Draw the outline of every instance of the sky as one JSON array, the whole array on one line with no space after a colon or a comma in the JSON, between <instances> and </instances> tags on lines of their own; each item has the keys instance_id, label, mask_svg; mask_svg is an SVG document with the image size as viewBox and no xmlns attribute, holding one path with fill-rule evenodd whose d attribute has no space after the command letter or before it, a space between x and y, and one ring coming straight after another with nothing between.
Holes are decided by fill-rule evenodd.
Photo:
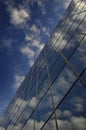
<instances>
[{"instance_id":1,"label":"sky","mask_svg":"<svg viewBox=\"0 0 86 130\"><path fill-rule=\"evenodd\" d=\"M65 11L71 0L22 0L0 0L0 115L1 117L3 113L6 108L22 82L24 80L25 76L29 71L35 60L39 54L58 22L62 15Z\"/></svg>"}]
</instances>

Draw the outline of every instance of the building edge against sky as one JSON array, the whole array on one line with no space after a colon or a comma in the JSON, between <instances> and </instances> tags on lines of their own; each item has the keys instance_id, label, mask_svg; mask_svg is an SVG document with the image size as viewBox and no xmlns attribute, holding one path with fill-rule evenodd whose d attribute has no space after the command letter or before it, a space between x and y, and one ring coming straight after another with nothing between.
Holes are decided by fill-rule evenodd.
<instances>
[{"instance_id":1,"label":"building edge against sky","mask_svg":"<svg viewBox=\"0 0 86 130\"><path fill-rule=\"evenodd\" d=\"M0 122L0 130L4 129L7 130L43 130L59 130L63 130L64 128L70 130L76 129L77 130L85 130L86 128L86 72L86 1L84 0L72 0L69 6L65 12L63 16L57 25L57 26L47 42L44 47L40 54L36 60L29 73L27 74L25 79L16 93L13 99L5 111L1 121Z\"/></svg>"}]
</instances>

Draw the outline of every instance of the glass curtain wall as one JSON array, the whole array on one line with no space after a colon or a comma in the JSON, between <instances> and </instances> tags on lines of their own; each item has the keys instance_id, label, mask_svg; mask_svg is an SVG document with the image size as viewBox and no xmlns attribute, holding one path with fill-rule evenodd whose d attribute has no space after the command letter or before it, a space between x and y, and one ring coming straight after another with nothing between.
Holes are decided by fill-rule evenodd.
<instances>
[{"instance_id":1,"label":"glass curtain wall","mask_svg":"<svg viewBox=\"0 0 86 130\"><path fill-rule=\"evenodd\" d=\"M64 128L67 130L85 130L86 128L86 1L84 0L72 0L68 8L54 30L48 41L45 45L43 49L36 60L29 73L27 74L25 79L21 85L13 99L7 108L3 116L2 121L0 124L1 125L1 129L8 130L64 130Z\"/></svg>"}]
</instances>

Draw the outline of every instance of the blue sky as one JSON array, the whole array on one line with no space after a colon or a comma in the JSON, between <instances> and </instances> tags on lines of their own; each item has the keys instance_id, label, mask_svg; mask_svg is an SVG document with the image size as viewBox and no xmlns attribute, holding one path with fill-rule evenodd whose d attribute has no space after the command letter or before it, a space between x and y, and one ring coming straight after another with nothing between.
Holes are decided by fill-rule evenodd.
<instances>
[{"instance_id":1,"label":"blue sky","mask_svg":"<svg viewBox=\"0 0 86 130\"><path fill-rule=\"evenodd\" d=\"M1 116L9 102L10 102L16 91L19 87L25 76L34 62L52 32L57 24L58 21L66 9L68 5L71 0L51 0L53 1L47 0L0 0L0 116Z\"/></svg>"}]
</instances>

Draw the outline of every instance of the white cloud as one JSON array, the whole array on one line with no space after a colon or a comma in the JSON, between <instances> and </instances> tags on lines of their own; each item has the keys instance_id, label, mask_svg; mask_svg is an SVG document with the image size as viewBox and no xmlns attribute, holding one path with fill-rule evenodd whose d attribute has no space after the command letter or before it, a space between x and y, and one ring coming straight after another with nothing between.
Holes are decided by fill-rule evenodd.
<instances>
[{"instance_id":1,"label":"white cloud","mask_svg":"<svg viewBox=\"0 0 86 130\"><path fill-rule=\"evenodd\" d=\"M67 130L74 130L72 129L81 130L85 130L86 128L86 118L82 116L78 117L74 116L71 115L71 117L69 113L71 112L67 110L66 110L63 112L62 111L58 111L60 112L60 116L64 116L64 114L65 112L65 116L67 116L71 118L68 120L64 119L66 120L59 119L57 120L58 124L59 130L63 130L65 128ZM56 128L55 122L54 118L51 118L44 127L43 129L46 130L47 129L48 130L52 130ZM26 130L31 129L29 130L33 130L34 124L34 119L29 119L27 123L24 127L23 129ZM37 130L41 130L40 129L44 123L44 121L43 120L37 121L36 119L35 123L35 127ZM14 129L17 130L19 128L21 128L22 124L20 123L16 125L15 124ZM9 126L9 127L10 128L12 125ZM34 105L31 106L34 107ZM58 112L56 113L58 114Z\"/></svg>"},{"instance_id":2,"label":"white cloud","mask_svg":"<svg viewBox=\"0 0 86 130\"><path fill-rule=\"evenodd\" d=\"M68 90L71 86L71 85L75 80L75 76L74 78L73 74L70 69L66 67L59 76L57 80L55 81L54 86L54 92L53 90L54 94L52 94L56 97L55 100L56 105L60 99L61 100L64 95ZM57 99L57 95L59 95L58 97ZM58 86L58 87L57 88L57 86ZM64 86L65 86L65 87L64 88Z\"/></svg>"},{"instance_id":3,"label":"white cloud","mask_svg":"<svg viewBox=\"0 0 86 130\"><path fill-rule=\"evenodd\" d=\"M10 129L15 130L20 130L20 129L22 125L22 123L17 124L19 125L12 125L12 124L8 126L7 130L12 130Z\"/></svg>"},{"instance_id":4,"label":"white cloud","mask_svg":"<svg viewBox=\"0 0 86 130\"><path fill-rule=\"evenodd\" d=\"M35 60L39 54L42 49L44 45L43 42L42 44L40 38L35 35L36 36L30 35L32 36L26 35L25 38L26 41L28 41L27 45L23 47L20 48L20 53L21 51L22 55L26 56L24 57L27 58L28 62L28 65L31 66L32 66Z\"/></svg>"},{"instance_id":5,"label":"white cloud","mask_svg":"<svg viewBox=\"0 0 86 130\"><path fill-rule=\"evenodd\" d=\"M46 10L45 6L44 2L45 4L44 0L37 0L37 2L42 14L45 15L46 14Z\"/></svg>"},{"instance_id":6,"label":"white cloud","mask_svg":"<svg viewBox=\"0 0 86 130\"><path fill-rule=\"evenodd\" d=\"M37 34L40 34L40 31L34 23L31 28L31 32L32 31Z\"/></svg>"},{"instance_id":7,"label":"white cloud","mask_svg":"<svg viewBox=\"0 0 86 130\"><path fill-rule=\"evenodd\" d=\"M82 117L72 117L71 121L67 120L62 120L58 119L57 122L58 122L58 126L59 130L63 130L65 127L65 130L74 130L72 129L81 130L85 130L86 128L86 118ZM44 130L52 130L56 129L55 120L52 119L48 121L48 122L43 129Z\"/></svg>"},{"instance_id":8,"label":"white cloud","mask_svg":"<svg viewBox=\"0 0 86 130\"><path fill-rule=\"evenodd\" d=\"M42 27L42 30L45 34L46 30L46 27Z\"/></svg>"},{"instance_id":9,"label":"white cloud","mask_svg":"<svg viewBox=\"0 0 86 130\"><path fill-rule=\"evenodd\" d=\"M77 97L73 97L71 101L72 105L73 103L74 108L77 112L81 112L85 109L83 103L84 105L84 98Z\"/></svg>"},{"instance_id":10,"label":"white cloud","mask_svg":"<svg viewBox=\"0 0 86 130\"><path fill-rule=\"evenodd\" d=\"M30 119L27 123L23 129L25 130L29 130L27 129L32 130L33 130L34 124L34 119ZM36 124L35 128L36 130L40 130L40 129L44 122L42 121L38 122L37 120L35 123Z\"/></svg>"},{"instance_id":11,"label":"white cloud","mask_svg":"<svg viewBox=\"0 0 86 130\"><path fill-rule=\"evenodd\" d=\"M32 50L29 46L25 46L25 47L20 48L21 53L28 59L28 65L31 66L32 66L35 60L34 55L35 57L35 51Z\"/></svg>"},{"instance_id":12,"label":"white cloud","mask_svg":"<svg viewBox=\"0 0 86 130\"><path fill-rule=\"evenodd\" d=\"M68 120L61 120L59 119L57 120L58 124L59 130L63 130L65 128L67 130L74 130L72 129L81 130L85 130L86 128L86 118L82 117L72 117L70 121ZM55 120L54 119L50 119L44 127L43 130L52 130L56 129ZM31 129L29 130L33 130L34 124L34 119L29 119L29 120L26 125L25 125L23 129L26 130ZM40 122L36 121L35 122L35 129L40 130L40 129L44 123L43 121L38 121ZM18 126L21 126L20 122L19 125L14 127L17 129L20 127Z\"/></svg>"},{"instance_id":13,"label":"white cloud","mask_svg":"<svg viewBox=\"0 0 86 130\"><path fill-rule=\"evenodd\" d=\"M52 41L54 43L54 46L53 47L55 50L57 48L61 50L64 48L67 43L67 40L66 39L63 39L63 34L61 34L61 32L58 30L55 32L55 37L52 39ZM61 36L59 37L59 35ZM61 34L61 35L60 34ZM59 38L58 37L59 37ZM58 40L57 40L58 39ZM63 40L62 39L63 39ZM62 41L62 42L61 41Z\"/></svg>"},{"instance_id":14,"label":"white cloud","mask_svg":"<svg viewBox=\"0 0 86 130\"><path fill-rule=\"evenodd\" d=\"M76 12L79 11L77 12L81 11L82 7L85 11L85 7L84 9L86 2L86 1L82 0L84 1L79 0L81 1L78 1L78 4L76 0L74 0L74 3L76 7Z\"/></svg>"},{"instance_id":15,"label":"white cloud","mask_svg":"<svg viewBox=\"0 0 86 130\"><path fill-rule=\"evenodd\" d=\"M23 99L18 98L15 103L17 107L21 107L19 106L22 105L22 107L26 107L25 106L27 103L28 102ZM22 103L22 104L21 105L21 103Z\"/></svg>"},{"instance_id":16,"label":"white cloud","mask_svg":"<svg viewBox=\"0 0 86 130\"><path fill-rule=\"evenodd\" d=\"M86 64L86 36L83 41L79 47L78 46L78 51L76 56L78 56L78 58L77 58L83 65L84 67ZM85 29L85 26L84 27Z\"/></svg>"},{"instance_id":17,"label":"white cloud","mask_svg":"<svg viewBox=\"0 0 86 130\"><path fill-rule=\"evenodd\" d=\"M57 46L58 48L58 49L62 50L66 45L66 49L70 49L71 48L75 46L73 45L75 45L73 40L76 40L74 39L70 40L69 44L68 41L67 36L69 39L69 35L67 33L65 37L64 38L64 33L66 33L66 32L69 28L69 26L71 26L73 22L72 19L69 19L68 24L66 28L66 30L58 30L60 29L56 30L57 31L53 34L55 34L55 36L52 41L55 43L54 50ZM73 23L73 27L71 27L71 33L75 31L75 30L78 26L78 25L82 18L83 19L85 15L85 13L83 13L79 15L77 19L77 21L75 21L74 25ZM63 3L64 8L66 8L70 2L70 0L64 1L63 0L59 1L55 0L56 4L59 3L60 5L62 1ZM84 31L85 27L85 19L83 23L83 24L80 25L79 30L79 31L84 32L85 30ZM82 4L81 3L80 7L81 5L80 10L82 6L82 8L83 8L85 4L84 3L83 1ZM80 35L80 39L79 37L78 39L76 34L77 41L80 40L81 36ZM77 5L75 1L75 7ZM80 11L78 7L77 10L78 11ZM78 6L80 3L81 2L78 2ZM58 12L58 9L55 11ZM67 44L68 42L68 46Z\"/></svg>"},{"instance_id":18,"label":"white cloud","mask_svg":"<svg viewBox=\"0 0 86 130\"><path fill-rule=\"evenodd\" d=\"M71 120L73 125L76 130L86 130L86 118L84 117L72 117Z\"/></svg>"},{"instance_id":19,"label":"white cloud","mask_svg":"<svg viewBox=\"0 0 86 130\"><path fill-rule=\"evenodd\" d=\"M66 117L71 118L72 114L69 110L66 110L62 111L59 109L57 109L57 115L58 119L60 117L64 117L68 118Z\"/></svg>"},{"instance_id":20,"label":"white cloud","mask_svg":"<svg viewBox=\"0 0 86 130\"><path fill-rule=\"evenodd\" d=\"M5 128L1 127L0 126L0 130L5 130Z\"/></svg>"},{"instance_id":21,"label":"white cloud","mask_svg":"<svg viewBox=\"0 0 86 130\"><path fill-rule=\"evenodd\" d=\"M32 40L32 36L26 35L25 37L25 41L31 41Z\"/></svg>"},{"instance_id":22,"label":"white cloud","mask_svg":"<svg viewBox=\"0 0 86 130\"><path fill-rule=\"evenodd\" d=\"M30 26L27 24L27 21L31 19L31 14L29 6L27 8L27 4L26 6L25 2L17 5L17 7L15 7L16 2L11 0L7 1L4 1L4 5L5 4L7 8L7 12L9 13L10 17L10 23L14 24L12 25L19 27L17 28L21 28L26 29L28 27L26 26Z\"/></svg>"},{"instance_id":23,"label":"white cloud","mask_svg":"<svg viewBox=\"0 0 86 130\"><path fill-rule=\"evenodd\" d=\"M41 19L36 19L37 24L39 25L40 29L40 30L45 34L43 35L50 36L50 28L48 26L44 26L40 20ZM50 17L48 20L49 24L50 22L49 21ZM53 20L53 19L52 18L52 20Z\"/></svg>"},{"instance_id":24,"label":"white cloud","mask_svg":"<svg viewBox=\"0 0 86 130\"><path fill-rule=\"evenodd\" d=\"M12 123L16 123L15 122L18 116L20 116L22 112L28 103L29 102L25 100L20 98L17 98L14 103L13 105L12 103L12 108L9 112L9 117L8 121L10 121L11 119ZM21 121L22 118L21 117L18 121L18 122ZM16 116L17 116L17 117L16 118Z\"/></svg>"},{"instance_id":25,"label":"white cloud","mask_svg":"<svg viewBox=\"0 0 86 130\"><path fill-rule=\"evenodd\" d=\"M30 19L30 14L28 13L27 12L25 9L21 9L13 8L10 13L12 13L10 15L11 19L11 23L15 25L18 25L24 23L29 19Z\"/></svg>"},{"instance_id":26,"label":"white cloud","mask_svg":"<svg viewBox=\"0 0 86 130\"><path fill-rule=\"evenodd\" d=\"M17 90L20 86L25 77L25 76L19 74L15 74L14 77L14 82L13 86L14 90Z\"/></svg>"},{"instance_id":27,"label":"white cloud","mask_svg":"<svg viewBox=\"0 0 86 130\"><path fill-rule=\"evenodd\" d=\"M59 120L58 118L58 124L59 130L63 130L65 127L65 130L72 130L72 125L70 121L64 120Z\"/></svg>"},{"instance_id":28,"label":"white cloud","mask_svg":"<svg viewBox=\"0 0 86 130\"><path fill-rule=\"evenodd\" d=\"M30 47L26 46L22 48L21 47L21 52L28 57L33 57L35 52L30 48Z\"/></svg>"},{"instance_id":29,"label":"white cloud","mask_svg":"<svg viewBox=\"0 0 86 130\"><path fill-rule=\"evenodd\" d=\"M57 120L59 128L59 130L63 130L65 127L65 130L72 130L71 123L70 122L65 120L66 121L62 120ZM55 130L56 129L55 120L54 119L50 119L46 125L44 126L43 130Z\"/></svg>"},{"instance_id":30,"label":"white cloud","mask_svg":"<svg viewBox=\"0 0 86 130\"><path fill-rule=\"evenodd\" d=\"M41 43L40 45L42 39L41 39L40 35L42 27L42 25L38 25L40 26L38 28L36 24L32 24L32 26L28 28L28 33L26 33L25 37L25 41L31 41L31 44L28 45L33 45L34 40L35 41L40 43L38 43L40 47ZM47 28L45 31L48 30ZM40 22L40 24L41 24L41 23ZM43 30L44 30L44 29L43 28Z\"/></svg>"},{"instance_id":31,"label":"white cloud","mask_svg":"<svg viewBox=\"0 0 86 130\"><path fill-rule=\"evenodd\" d=\"M60 109L57 109L56 113L57 111L57 116L58 118L61 117L62 113L63 114L61 110Z\"/></svg>"},{"instance_id":32,"label":"white cloud","mask_svg":"<svg viewBox=\"0 0 86 130\"><path fill-rule=\"evenodd\" d=\"M66 110L63 112L63 116L66 117L71 117L72 115L72 113L68 110Z\"/></svg>"},{"instance_id":33,"label":"white cloud","mask_svg":"<svg viewBox=\"0 0 86 130\"><path fill-rule=\"evenodd\" d=\"M42 49L44 46L44 44L41 44L39 40L34 39L33 38L32 43L31 45L36 47L40 50L42 50Z\"/></svg>"},{"instance_id":34,"label":"white cloud","mask_svg":"<svg viewBox=\"0 0 86 130\"><path fill-rule=\"evenodd\" d=\"M35 106L37 103L37 99L34 97L32 97L32 98L29 105L31 107L35 107Z\"/></svg>"},{"instance_id":35,"label":"white cloud","mask_svg":"<svg viewBox=\"0 0 86 130\"><path fill-rule=\"evenodd\" d=\"M42 28L41 28L44 33L45 34L47 35L45 36L50 36L50 31L48 27L43 26Z\"/></svg>"},{"instance_id":36,"label":"white cloud","mask_svg":"<svg viewBox=\"0 0 86 130\"><path fill-rule=\"evenodd\" d=\"M27 129L33 130L34 124L34 119L29 119L29 120L25 126L24 126L23 130L29 130ZM19 124L12 126L14 125L10 125L7 130L9 130L11 127L13 130L16 130L21 129L22 125L22 123L19 123ZM41 130L40 129L44 122L43 121L37 122L39 121L35 121L35 127L37 130ZM12 127L13 127L14 128L12 128ZM0 128L0 130L1 130L1 129Z\"/></svg>"},{"instance_id":37,"label":"white cloud","mask_svg":"<svg viewBox=\"0 0 86 130\"><path fill-rule=\"evenodd\" d=\"M82 112L84 109L83 105L79 103L76 103L75 106L77 112Z\"/></svg>"},{"instance_id":38,"label":"white cloud","mask_svg":"<svg viewBox=\"0 0 86 130\"><path fill-rule=\"evenodd\" d=\"M8 52L10 55L12 53L13 49L12 47L14 40L15 39L10 38L4 38L4 39L0 41L1 42L0 47L1 49L2 47L8 49L9 51ZM17 40L15 40L15 41L16 41ZM11 52L11 53L10 53L10 52Z\"/></svg>"}]
</instances>

